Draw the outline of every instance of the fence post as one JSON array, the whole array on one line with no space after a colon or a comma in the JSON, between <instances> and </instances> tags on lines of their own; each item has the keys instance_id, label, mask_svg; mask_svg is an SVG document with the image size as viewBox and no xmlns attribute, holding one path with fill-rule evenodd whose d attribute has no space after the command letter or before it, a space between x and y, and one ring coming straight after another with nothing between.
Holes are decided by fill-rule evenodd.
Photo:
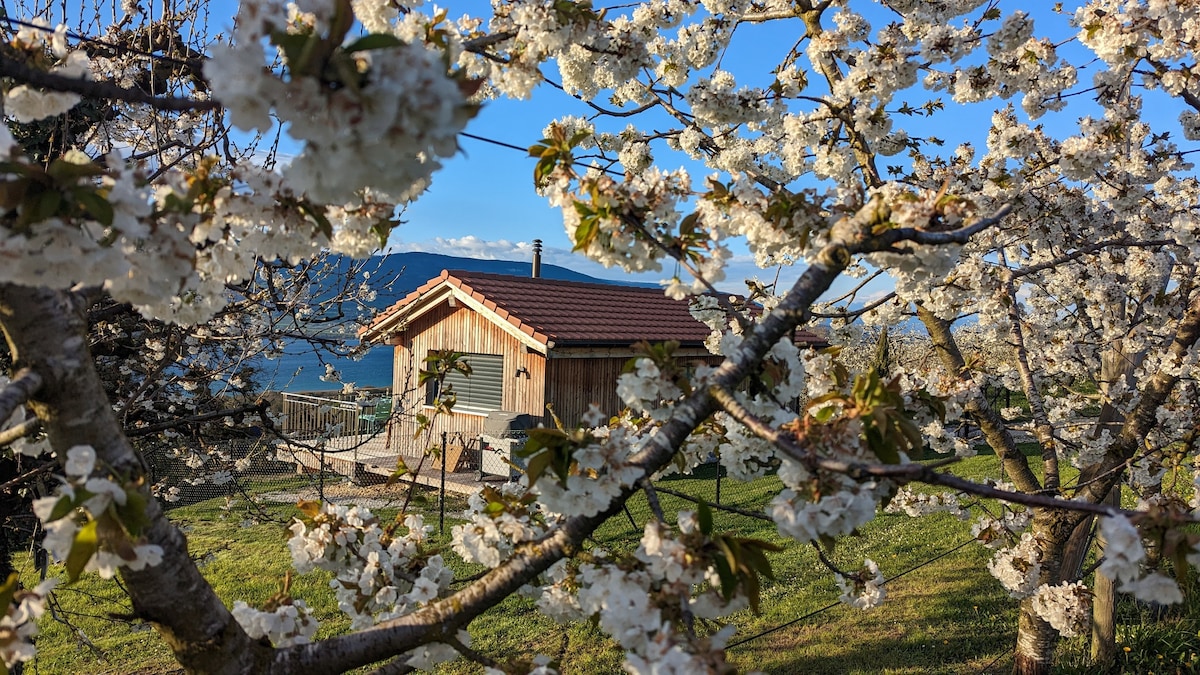
<instances>
[{"instance_id":1,"label":"fence post","mask_svg":"<svg viewBox=\"0 0 1200 675\"><path fill-rule=\"evenodd\" d=\"M445 488L446 475L447 431L441 432L441 468L440 491L439 524L439 534L444 536L445 497L446 495L446 486Z\"/></svg>"},{"instance_id":2,"label":"fence post","mask_svg":"<svg viewBox=\"0 0 1200 675\"><path fill-rule=\"evenodd\" d=\"M321 443L320 450L318 473L318 491L319 499L323 504L325 501L324 485L325 479L325 464L326 460L325 455L325 446L323 442Z\"/></svg>"},{"instance_id":3,"label":"fence post","mask_svg":"<svg viewBox=\"0 0 1200 675\"><path fill-rule=\"evenodd\" d=\"M723 472L723 465L719 463L717 465L716 485L715 494L715 503L720 506L721 503L721 479Z\"/></svg>"}]
</instances>

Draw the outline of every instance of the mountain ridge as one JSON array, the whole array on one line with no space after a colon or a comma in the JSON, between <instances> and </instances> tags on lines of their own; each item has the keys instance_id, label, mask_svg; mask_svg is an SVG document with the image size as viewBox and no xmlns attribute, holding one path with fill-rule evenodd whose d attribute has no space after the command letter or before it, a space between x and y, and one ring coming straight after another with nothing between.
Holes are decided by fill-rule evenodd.
<instances>
[{"instance_id":1,"label":"mountain ridge","mask_svg":"<svg viewBox=\"0 0 1200 675\"><path fill-rule=\"evenodd\" d=\"M440 275L442 270L460 270L529 277L532 272L532 263L527 261L479 259L424 252L396 252L372 257L365 269L370 271L372 278L394 279L390 289L379 291L375 306L382 310L401 299L430 279ZM657 284L641 282L626 282L598 278L560 266L542 262L541 277L549 279L653 288L659 288Z\"/></svg>"}]
</instances>

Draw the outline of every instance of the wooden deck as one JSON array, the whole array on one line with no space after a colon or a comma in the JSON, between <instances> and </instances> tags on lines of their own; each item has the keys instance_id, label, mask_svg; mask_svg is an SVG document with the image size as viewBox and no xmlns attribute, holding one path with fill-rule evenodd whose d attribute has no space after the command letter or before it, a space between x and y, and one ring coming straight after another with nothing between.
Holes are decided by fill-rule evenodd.
<instances>
[{"instance_id":1,"label":"wooden deck","mask_svg":"<svg viewBox=\"0 0 1200 675\"><path fill-rule=\"evenodd\" d=\"M437 488L442 484L440 458L429 456L423 457L414 450L400 452L393 440L390 444L384 433L336 437L323 442L324 453L320 451L316 442L309 444L280 444L276 452L280 460L295 462L298 471L316 470L323 465L326 469L348 477L356 483L363 484L381 483L394 472L401 458L410 471L401 480L407 483L416 472L416 483ZM486 485L505 482L504 476L485 475L481 481L477 470L478 459L467 456L458 461L460 469L470 466L468 470L451 471L449 466L445 478L446 491L466 495L473 494ZM479 452L470 448L466 453Z\"/></svg>"}]
</instances>

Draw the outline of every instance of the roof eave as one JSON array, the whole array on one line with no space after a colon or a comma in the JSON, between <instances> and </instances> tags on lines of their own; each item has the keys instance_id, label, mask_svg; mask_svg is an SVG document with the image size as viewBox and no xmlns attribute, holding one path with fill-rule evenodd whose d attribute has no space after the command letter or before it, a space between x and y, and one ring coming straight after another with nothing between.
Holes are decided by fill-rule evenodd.
<instances>
[{"instance_id":1,"label":"roof eave","mask_svg":"<svg viewBox=\"0 0 1200 675\"><path fill-rule=\"evenodd\" d=\"M489 307L474 293L461 287L454 277L443 277L440 283L425 291L405 305L386 315L360 333L360 339L371 342L403 329L407 325L439 307L444 302L452 298L480 314L528 348L544 355L553 343L548 337L516 320L510 320Z\"/></svg>"}]
</instances>

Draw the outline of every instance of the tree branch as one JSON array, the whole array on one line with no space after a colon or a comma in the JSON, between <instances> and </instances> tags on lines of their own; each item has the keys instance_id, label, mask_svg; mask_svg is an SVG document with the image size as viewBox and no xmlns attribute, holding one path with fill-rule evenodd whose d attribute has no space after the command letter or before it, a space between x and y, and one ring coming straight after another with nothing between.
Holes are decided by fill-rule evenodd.
<instances>
[{"instance_id":1,"label":"tree branch","mask_svg":"<svg viewBox=\"0 0 1200 675\"><path fill-rule=\"evenodd\" d=\"M917 316L924 326L943 365L948 372L968 387L972 393L964 404L964 410L974 418L989 445L1001 460L1005 469L1019 489L1026 492L1036 492L1042 488L1032 472L1026 459L1019 449L999 413L992 409L977 386L970 380L969 369L951 332L949 321L938 317L922 305L917 304Z\"/></svg>"},{"instance_id":2,"label":"tree branch","mask_svg":"<svg viewBox=\"0 0 1200 675\"><path fill-rule=\"evenodd\" d=\"M0 485L0 492L10 492L15 487L41 474L49 472L57 468L57 463L50 461L36 468L18 476Z\"/></svg>"},{"instance_id":3,"label":"tree branch","mask_svg":"<svg viewBox=\"0 0 1200 675\"><path fill-rule=\"evenodd\" d=\"M1013 342L1013 348L1019 374L1033 418L1035 435L1040 446L1043 462L1043 475L1044 485L1047 490L1057 493L1060 486L1057 445L1054 435L1054 430L1049 421L1041 395L1029 364L1029 354L1026 346L1019 303L1010 274L1005 276L1004 289L1008 299L1008 315L1010 323L1010 336Z\"/></svg>"},{"instance_id":4,"label":"tree branch","mask_svg":"<svg viewBox=\"0 0 1200 675\"><path fill-rule=\"evenodd\" d=\"M204 422L252 412L259 413L269 409L269 403L265 399L261 399L257 402L236 407L177 419L142 427L136 427L125 430L125 435L130 438L134 438L144 436L185 425Z\"/></svg>"},{"instance_id":5,"label":"tree branch","mask_svg":"<svg viewBox=\"0 0 1200 675\"><path fill-rule=\"evenodd\" d=\"M1011 212L1011 206L1006 204L999 209L990 217L982 219L970 225L951 231L928 231L915 228L897 228L883 232L878 237L879 241L893 244L903 241L910 241L921 244L930 245L965 244L975 234L996 225Z\"/></svg>"},{"instance_id":6,"label":"tree branch","mask_svg":"<svg viewBox=\"0 0 1200 675\"><path fill-rule=\"evenodd\" d=\"M773 444L791 459L822 470L846 475L857 480L870 478L895 480L899 483L918 482L947 487L970 494L1031 506L1110 516L1119 511L1094 503L1060 499L1050 496L1002 490L951 475L937 472L934 466L917 463L886 465L834 459L818 456L795 440L764 423L743 406L727 391L713 385L710 390L726 412L757 435Z\"/></svg>"},{"instance_id":7,"label":"tree branch","mask_svg":"<svg viewBox=\"0 0 1200 675\"><path fill-rule=\"evenodd\" d=\"M40 70L26 65L4 55L0 55L0 76L13 78L19 82L56 91L72 92L88 98L98 99L117 100L128 103L145 104L159 110L170 111L196 111L219 110L223 105L215 99L201 100L189 98L165 96L155 96L136 89L122 87L111 82L101 82L65 76Z\"/></svg>"},{"instance_id":8,"label":"tree branch","mask_svg":"<svg viewBox=\"0 0 1200 675\"><path fill-rule=\"evenodd\" d=\"M45 381L28 403L45 427L50 444L59 454L76 445L91 445L95 450L98 462L131 482L146 474L142 459L129 443L115 417L87 346L86 307L70 292L0 283L0 322L16 363L26 364ZM149 492L149 480L136 488L144 501L146 525L142 533L148 543L162 547L162 562L136 571L123 567L119 569L136 615L154 625L185 669L195 672L221 673L264 672L272 651L270 647L248 637L189 557L184 536L168 521L156 499Z\"/></svg>"},{"instance_id":9,"label":"tree branch","mask_svg":"<svg viewBox=\"0 0 1200 675\"><path fill-rule=\"evenodd\" d=\"M43 379L39 374L28 368L21 368L15 376L0 392L0 424L10 418L18 408L26 404L41 388L43 384Z\"/></svg>"},{"instance_id":10,"label":"tree branch","mask_svg":"<svg viewBox=\"0 0 1200 675\"><path fill-rule=\"evenodd\" d=\"M1119 479L1120 471L1112 471L1125 464L1136 452L1157 422L1157 413L1181 377L1172 371L1182 363L1188 352L1200 338L1200 292L1192 299L1176 330L1163 366L1151 379L1145 388L1139 401L1122 426L1120 433L1106 451L1104 459L1081 472L1079 481L1089 483L1077 496L1096 503L1102 502ZM1107 473L1108 477L1102 480L1093 480L1097 475Z\"/></svg>"}]
</instances>

